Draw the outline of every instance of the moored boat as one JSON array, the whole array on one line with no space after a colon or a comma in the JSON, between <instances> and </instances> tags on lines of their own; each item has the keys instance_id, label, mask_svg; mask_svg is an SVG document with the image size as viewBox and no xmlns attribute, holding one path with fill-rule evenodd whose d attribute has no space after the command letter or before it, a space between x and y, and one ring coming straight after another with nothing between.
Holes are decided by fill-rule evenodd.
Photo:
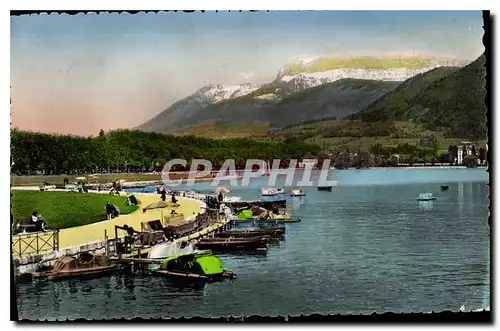
<instances>
[{"instance_id":1,"label":"moored boat","mask_svg":"<svg viewBox=\"0 0 500 331\"><path fill-rule=\"evenodd\" d=\"M284 194L285 192L283 188L265 188L261 189L261 196L273 196L281 194Z\"/></svg>"},{"instance_id":2,"label":"moored boat","mask_svg":"<svg viewBox=\"0 0 500 331\"><path fill-rule=\"evenodd\" d=\"M303 190L299 189L296 189L292 190L292 191L290 195L293 197L298 197L305 196L305 192Z\"/></svg>"},{"instance_id":3,"label":"moored boat","mask_svg":"<svg viewBox=\"0 0 500 331\"><path fill-rule=\"evenodd\" d=\"M267 246L270 240L270 236L254 236L256 237L238 238L208 238L202 239L195 245L199 249L209 249L213 251L249 251L261 249L267 249Z\"/></svg>"},{"instance_id":4,"label":"moored boat","mask_svg":"<svg viewBox=\"0 0 500 331\"><path fill-rule=\"evenodd\" d=\"M278 238L282 237L285 233L285 227L277 227L275 228L250 228L242 230L234 230L218 233L217 232L216 237L221 238L229 238L233 237L235 238L248 237L263 236L268 235L274 238Z\"/></svg>"},{"instance_id":5,"label":"moored boat","mask_svg":"<svg viewBox=\"0 0 500 331\"><path fill-rule=\"evenodd\" d=\"M421 193L417 199L419 201L430 201L438 199L432 194L434 193Z\"/></svg>"},{"instance_id":6,"label":"moored boat","mask_svg":"<svg viewBox=\"0 0 500 331\"><path fill-rule=\"evenodd\" d=\"M267 211L265 212L260 214L253 217L256 220L264 220L285 221L289 221L294 219L293 215L287 212L279 211L281 212L275 213L271 211Z\"/></svg>"},{"instance_id":7,"label":"moored boat","mask_svg":"<svg viewBox=\"0 0 500 331\"><path fill-rule=\"evenodd\" d=\"M272 210L282 208L286 208L286 200L282 200L264 201L257 200L253 201L242 201L226 202L224 201L225 204L231 208L239 210L245 209L249 209L255 206L256 207L260 207L264 208L268 210Z\"/></svg>"},{"instance_id":8,"label":"moored boat","mask_svg":"<svg viewBox=\"0 0 500 331\"><path fill-rule=\"evenodd\" d=\"M172 278L188 280L214 281L226 278L234 278L235 276L233 272L224 269L223 263L218 256L207 253L195 253L191 254L187 254L171 256L162 261L161 265L152 272L155 274Z\"/></svg>"},{"instance_id":9,"label":"moored boat","mask_svg":"<svg viewBox=\"0 0 500 331\"><path fill-rule=\"evenodd\" d=\"M251 219L243 220L239 219L235 220L232 220L232 224L234 225L247 223L251 223L261 225L267 224L268 225L278 225L292 223L298 223L302 221L300 218L295 219L291 218L293 219L284 220L280 220L262 219L263 220L255 219Z\"/></svg>"},{"instance_id":10,"label":"moored boat","mask_svg":"<svg viewBox=\"0 0 500 331\"><path fill-rule=\"evenodd\" d=\"M187 254L191 254L196 252L194 245L184 242L165 242L158 245L153 246L148 254L147 258L152 259L166 258L170 256L173 256Z\"/></svg>"},{"instance_id":11,"label":"moored boat","mask_svg":"<svg viewBox=\"0 0 500 331\"><path fill-rule=\"evenodd\" d=\"M330 186L318 186L317 189L319 191L332 191L332 188L334 187Z\"/></svg>"},{"instance_id":12,"label":"moored boat","mask_svg":"<svg viewBox=\"0 0 500 331\"><path fill-rule=\"evenodd\" d=\"M445 191L449 189L449 186L447 185L442 185L441 187L441 191Z\"/></svg>"},{"instance_id":13,"label":"moored boat","mask_svg":"<svg viewBox=\"0 0 500 331\"><path fill-rule=\"evenodd\" d=\"M41 279L54 280L66 278L94 275L95 276L105 274L105 273L119 269L120 265L113 265L107 256L100 254L94 254L86 252L87 253L82 253L76 257L65 256L58 259L51 270L42 272L36 272L32 274L32 277L36 279Z\"/></svg>"}]
</instances>

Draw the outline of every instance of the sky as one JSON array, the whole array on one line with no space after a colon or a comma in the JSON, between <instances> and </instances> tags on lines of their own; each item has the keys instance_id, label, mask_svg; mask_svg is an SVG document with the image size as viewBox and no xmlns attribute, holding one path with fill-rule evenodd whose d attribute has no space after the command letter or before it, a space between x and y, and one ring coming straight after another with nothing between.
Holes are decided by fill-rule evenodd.
<instances>
[{"instance_id":1,"label":"sky","mask_svg":"<svg viewBox=\"0 0 500 331\"><path fill-rule=\"evenodd\" d=\"M12 125L21 129L44 132L84 135L97 135L100 129L132 128L150 119L178 100L182 99L207 84L266 83L275 78L279 69L296 57L329 54L340 56L400 54L425 54L450 57L462 60L474 60L485 50L482 43L483 29L482 13L478 11L422 11L418 12L322 11L284 12L225 12L109 14L53 14L27 15L11 17L11 77Z\"/></svg>"}]
</instances>

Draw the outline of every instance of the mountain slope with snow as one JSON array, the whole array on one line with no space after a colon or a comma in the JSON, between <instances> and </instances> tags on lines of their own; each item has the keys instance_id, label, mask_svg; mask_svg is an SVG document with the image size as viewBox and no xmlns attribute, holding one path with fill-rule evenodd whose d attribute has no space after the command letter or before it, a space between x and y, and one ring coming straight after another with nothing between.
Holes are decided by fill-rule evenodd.
<instances>
[{"instance_id":1,"label":"mountain slope with snow","mask_svg":"<svg viewBox=\"0 0 500 331\"><path fill-rule=\"evenodd\" d=\"M259 85L246 83L238 85L208 85L203 87L191 95L175 103L149 121L137 127L139 130L151 132L169 132L177 129L181 126L188 125L183 123L194 115L195 116L201 111L209 105L221 102L228 99L242 97L258 89Z\"/></svg>"},{"instance_id":2,"label":"mountain slope with snow","mask_svg":"<svg viewBox=\"0 0 500 331\"><path fill-rule=\"evenodd\" d=\"M314 119L320 116L348 116L355 112L360 111L359 106L366 106L365 101L374 101L372 97L379 97L396 87L400 83L444 64L457 63L453 60L437 59L422 57L378 57L332 58L314 57L300 58L284 66L278 73L275 80L265 85L246 84L236 85L207 85L188 97L177 102L155 117L136 128L146 131L168 132L177 131L183 127L219 122L228 124L258 121L266 122L270 121L278 126L280 121L287 124ZM351 83L365 86L370 86L371 90L362 88L354 91L344 89ZM325 89L314 89L326 85ZM301 94L295 99L291 98L297 94ZM364 100L355 100L360 97Z\"/></svg>"}]
</instances>

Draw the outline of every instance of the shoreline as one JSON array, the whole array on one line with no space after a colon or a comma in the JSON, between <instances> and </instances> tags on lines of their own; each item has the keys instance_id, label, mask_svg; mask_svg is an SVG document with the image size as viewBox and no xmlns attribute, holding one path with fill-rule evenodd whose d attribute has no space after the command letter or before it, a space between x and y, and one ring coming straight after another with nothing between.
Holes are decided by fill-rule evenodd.
<instances>
[{"instance_id":1,"label":"shoreline","mask_svg":"<svg viewBox=\"0 0 500 331\"><path fill-rule=\"evenodd\" d=\"M375 167L356 169L358 168L352 168L338 169L331 167L329 171L350 171L357 170L355 171L384 169L389 170L396 169L427 169L431 170L442 169L475 169L488 170L489 166L484 166L472 168L468 168L465 166L402 166L397 167ZM161 179L156 180L145 180L127 181L122 183L122 188L126 189L130 188L139 187L161 185L166 185ZM39 181L33 181L15 185L11 181L11 189L18 190L39 190ZM216 177L209 177L194 178L194 183L202 183L211 182ZM181 181L180 185L186 185L188 181L188 178L176 179ZM238 175L234 177L237 180L241 180L244 176ZM21 176L24 177L35 177L39 178L43 175L35 175L31 176ZM88 183L90 188L98 183ZM269 176L269 172L260 176L262 177ZM102 185L110 185L110 183L99 183ZM155 176L153 173L147 176ZM104 189L102 193L106 192L108 191ZM318 171L322 169L312 169ZM305 169L296 169L302 171ZM60 175L60 177L65 177L64 175Z\"/></svg>"}]
</instances>

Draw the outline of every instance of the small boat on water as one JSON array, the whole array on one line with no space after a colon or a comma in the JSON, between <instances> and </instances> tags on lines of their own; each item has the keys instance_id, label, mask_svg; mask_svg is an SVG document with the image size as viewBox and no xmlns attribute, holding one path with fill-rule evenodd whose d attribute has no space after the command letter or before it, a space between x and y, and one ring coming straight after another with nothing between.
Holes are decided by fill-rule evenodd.
<instances>
[{"instance_id":1,"label":"small boat on water","mask_svg":"<svg viewBox=\"0 0 500 331\"><path fill-rule=\"evenodd\" d=\"M223 199L223 202L226 203L231 202L229 203L234 202L239 202L243 201L241 197L235 196L227 196L226 198L226 195Z\"/></svg>"},{"instance_id":2,"label":"small boat on water","mask_svg":"<svg viewBox=\"0 0 500 331\"><path fill-rule=\"evenodd\" d=\"M449 186L447 185L442 185L441 187L441 191L447 191L449 188Z\"/></svg>"},{"instance_id":3,"label":"small boat on water","mask_svg":"<svg viewBox=\"0 0 500 331\"><path fill-rule=\"evenodd\" d=\"M232 271L225 270L223 263L218 256L207 253L192 253L167 257L158 268L152 271L154 274L176 279L181 279L195 281L215 281L227 278L232 279L236 276Z\"/></svg>"},{"instance_id":4,"label":"small boat on water","mask_svg":"<svg viewBox=\"0 0 500 331\"><path fill-rule=\"evenodd\" d=\"M261 207L270 210L282 208L286 208L286 200L281 200L265 201L256 200L252 201L234 201L228 202L224 201L225 204L231 208L238 209L238 210L243 209L248 209L254 207Z\"/></svg>"},{"instance_id":5,"label":"small boat on water","mask_svg":"<svg viewBox=\"0 0 500 331\"><path fill-rule=\"evenodd\" d=\"M317 189L319 191L329 191L331 192L333 187L331 186L318 186Z\"/></svg>"},{"instance_id":6,"label":"small boat on water","mask_svg":"<svg viewBox=\"0 0 500 331\"><path fill-rule=\"evenodd\" d=\"M421 193L417 199L419 201L430 201L438 199L432 194L434 193Z\"/></svg>"},{"instance_id":7,"label":"small boat on water","mask_svg":"<svg viewBox=\"0 0 500 331\"><path fill-rule=\"evenodd\" d=\"M281 220L261 219L251 219L241 220L243 219L232 220L232 224L234 225L248 223L252 223L260 225L266 225L264 224L271 225L277 225L293 223L298 223L302 221L300 218L295 219L291 218L293 219Z\"/></svg>"},{"instance_id":8,"label":"small boat on water","mask_svg":"<svg viewBox=\"0 0 500 331\"><path fill-rule=\"evenodd\" d=\"M293 197L298 197L305 196L305 192L303 190L299 189L296 189L292 190L292 191L290 195Z\"/></svg>"},{"instance_id":9,"label":"small boat on water","mask_svg":"<svg viewBox=\"0 0 500 331\"><path fill-rule=\"evenodd\" d=\"M269 236L254 236L256 237L236 238L208 238L202 239L195 245L199 249L209 249L213 251L247 251L262 250L267 249L267 245L269 244L271 237Z\"/></svg>"},{"instance_id":10,"label":"small boat on water","mask_svg":"<svg viewBox=\"0 0 500 331\"><path fill-rule=\"evenodd\" d=\"M275 213L271 212L268 212L263 215L259 215L258 219L256 220L265 220L284 221L288 221L293 220L293 215L289 213L285 212Z\"/></svg>"},{"instance_id":11,"label":"small boat on water","mask_svg":"<svg viewBox=\"0 0 500 331\"><path fill-rule=\"evenodd\" d=\"M236 238L240 238L244 237L244 238L269 235L273 238L281 238L285 233L285 227L277 227L275 228L250 228L242 230L232 230L224 232L218 233L215 236L218 238L229 238L233 237Z\"/></svg>"},{"instance_id":12,"label":"small boat on water","mask_svg":"<svg viewBox=\"0 0 500 331\"><path fill-rule=\"evenodd\" d=\"M153 259L166 258L170 256L182 255L187 254L192 254L196 253L194 245L184 242L165 242L158 245L153 246L148 254L147 259Z\"/></svg>"},{"instance_id":13,"label":"small boat on water","mask_svg":"<svg viewBox=\"0 0 500 331\"><path fill-rule=\"evenodd\" d=\"M265 188L261 189L261 196L273 196L281 194L284 194L285 192L283 188Z\"/></svg>"},{"instance_id":14,"label":"small boat on water","mask_svg":"<svg viewBox=\"0 0 500 331\"><path fill-rule=\"evenodd\" d=\"M94 275L100 275L119 269L120 265L113 265L108 257L104 255L85 252L86 253L80 253L76 258L74 257L67 256L59 258L55 263L52 270L41 272L36 272L32 274L32 277L36 279L41 279L54 280L66 278Z\"/></svg>"}]
</instances>

